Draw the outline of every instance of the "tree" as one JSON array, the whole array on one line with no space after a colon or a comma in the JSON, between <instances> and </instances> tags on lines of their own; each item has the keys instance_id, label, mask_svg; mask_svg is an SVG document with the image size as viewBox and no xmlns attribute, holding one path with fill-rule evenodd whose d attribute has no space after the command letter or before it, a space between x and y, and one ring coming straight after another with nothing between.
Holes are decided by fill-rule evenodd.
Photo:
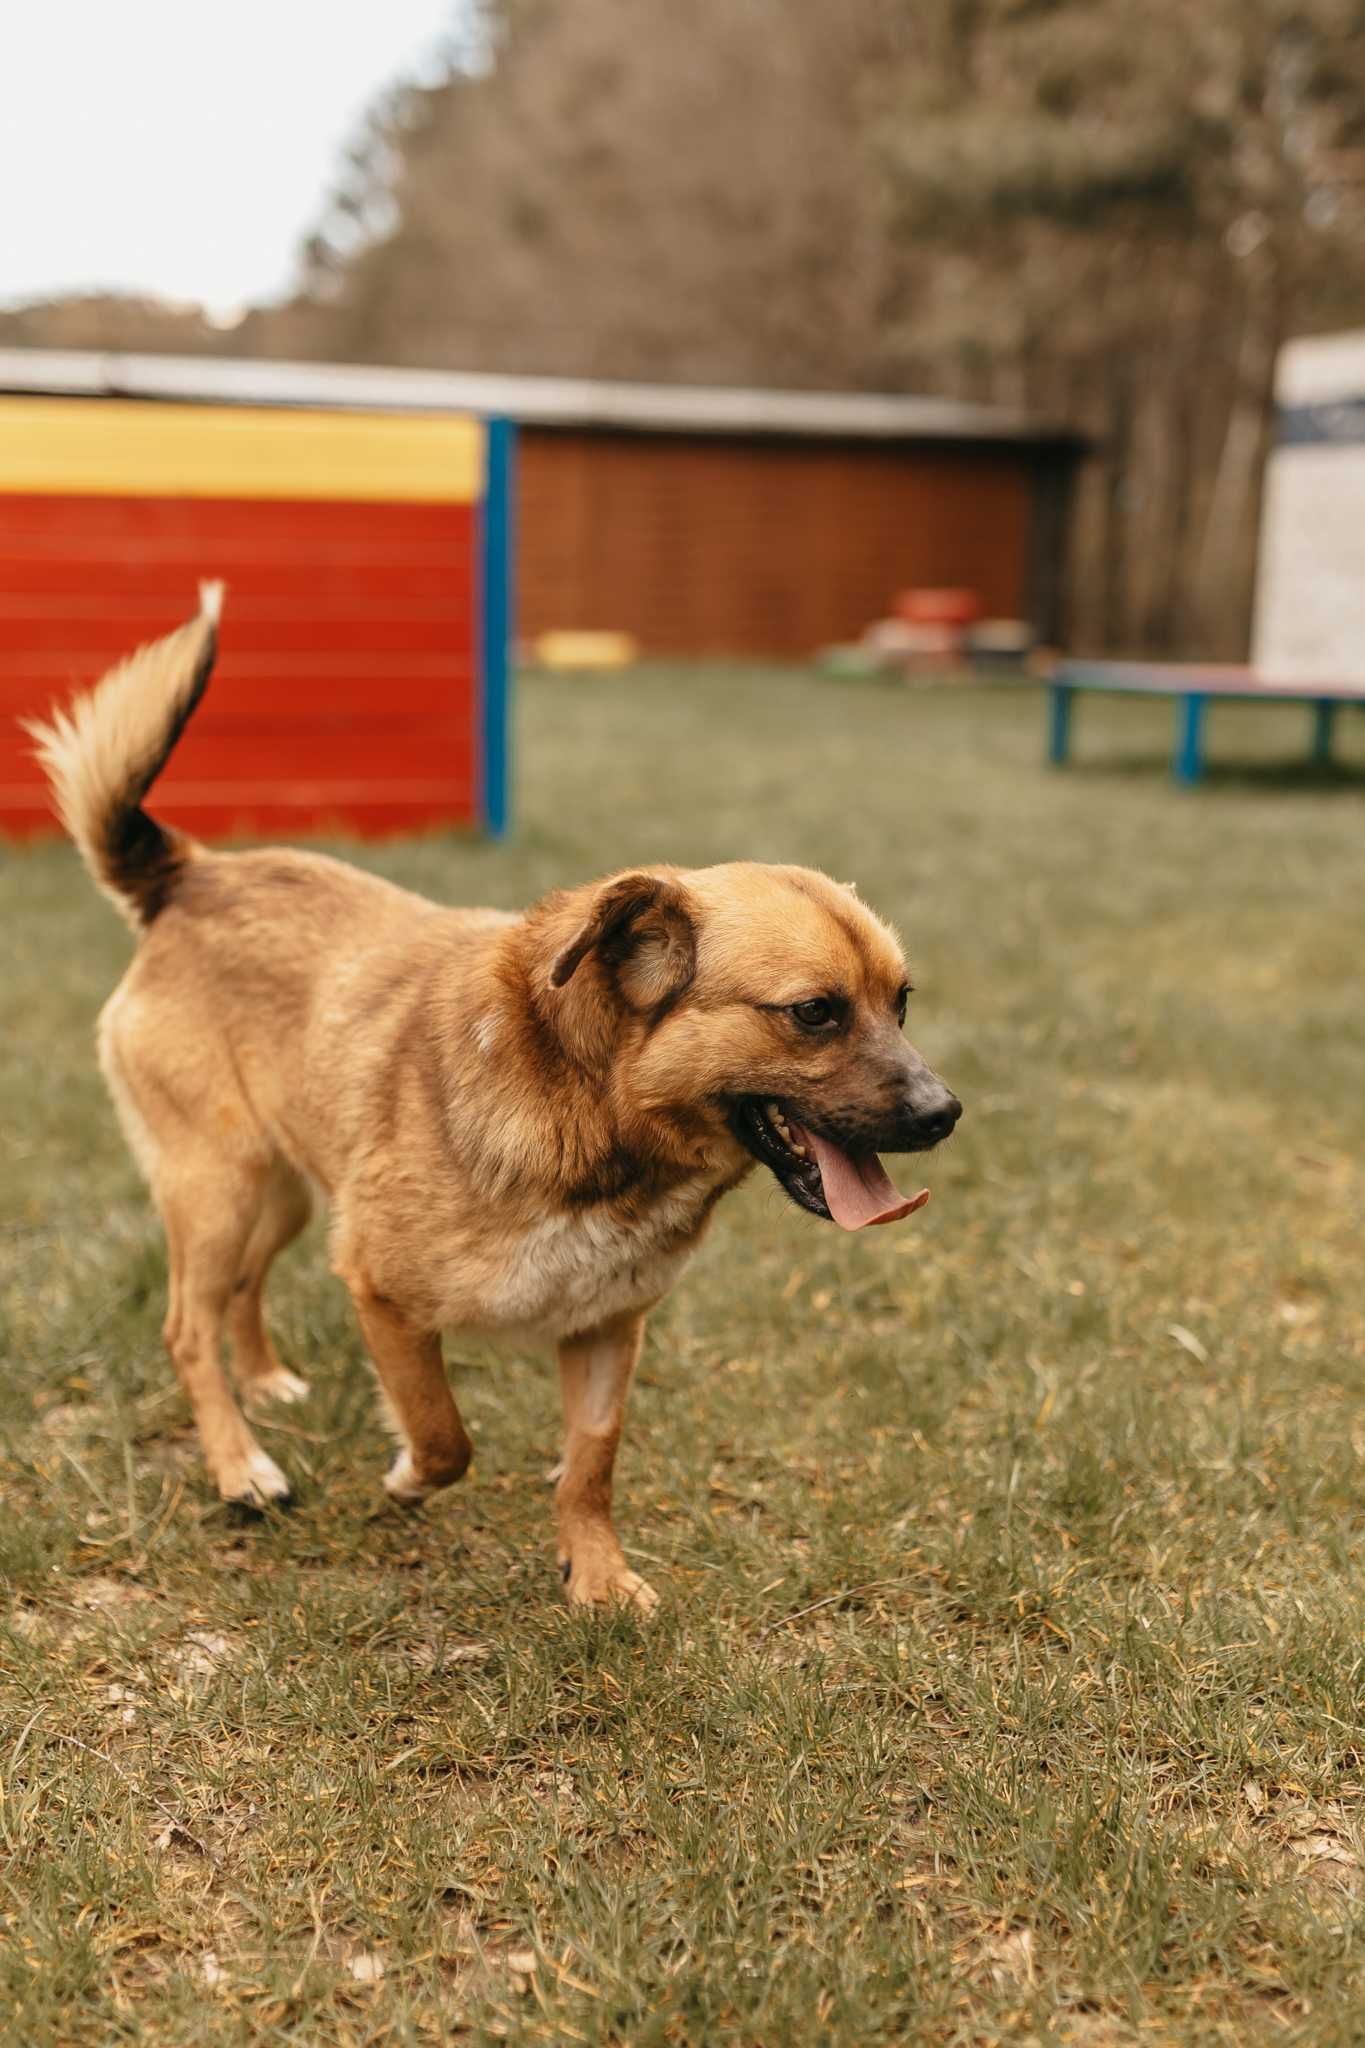
<instances>
[{"instance_id":1,"label":"tree","mask_svg":"<svg viewBox=\"0 0 1365 2048\"><path fill-rule=\"evenodd\" d=\"M1312 320L1325 276L1351 277L1357 310L1365 283L1365 243L1356 188L1345 180L1365 116L1365 8L1351 0L1203 0L1198 10L1151 0L1138 22L1112 0L947 0L922 12L923 38L884 138L909 231L940 248L937 350L986 360L993 389L1012 377L1025 398L1062 387L1103 440L1090 629L1105 643L1237 651L1245 636L1260 489L1273 420L1273 368L1280 343L1300 320Z\"/></svg>"},{"instance_id":2,"label":"tree","mask_svg":"<svg viewBox=\"0 0 1365 2048\"><path fill-rule=\"evenodd\" d=\"M647 377L850 385L878 381L877 334L898 282L887 270L894 253L864 135L863 105L885 8L862 1L801 16L782 0L698 0L686 10L647 0L525 5L503 7L489 36L492 62L386 108L358 158L370 177L342 190L335 219L344 231L388 192L396 209L395 229L352 256L340 248L326 266L338 287L328 325L349 353L381 353L385 359Z\"/></svg>"},{"instance_id":3,"label":"tree","mask_svg":"<svg viewBox=\"0 0 1365 2048\"><path fill-rule=\"evenodd\" d=\"M258 309L228 336L193 331L196 348L468 368L685 381L941 392L1026 406L1093 430L1098 450L1084 481L1072 582L1075 628L1090 646L1234 654L1245 644L1262 470L1271 435L1274 355L1289 332L1365 320L1365 0L1151 0L1139 11L1111 0L465 0L443 83L383 96L343 162L330 203L302 253L302 289L289 305ZM47 310L17 338L78 332L88 347L151 331L144 310L114 304Z\"/></svg>"}]
</instances>

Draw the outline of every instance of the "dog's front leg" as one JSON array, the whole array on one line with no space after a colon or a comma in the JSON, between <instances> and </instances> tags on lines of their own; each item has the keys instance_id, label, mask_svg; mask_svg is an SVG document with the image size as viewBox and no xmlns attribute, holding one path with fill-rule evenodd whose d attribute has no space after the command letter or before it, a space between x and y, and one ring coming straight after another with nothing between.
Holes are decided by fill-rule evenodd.
<instances>
[{"instance_id":1,"label":"dog's front leg","mask_svg":"<svg viewBox=\"0 0 1365 2048\"><path fill-rule=\"evenodd\" d=\"M596 1331L566 1339L558 1347L566 1435L562 1472L557 1489L559 1563L572 1605L628 1603L647 1613L657 1604L657 1597L644 1580L628 1568L611 1519L613 1472L629 1386L640 1351L644 1326L643 1316L633 1315L615 1320Z\"/></svg>"},{"instance_id":2,"label":"dog's front leg","mask_svg":"<svg viewBox=\"0 0 1365 2048\"><path fill-rule=\"evenodd\" d=\"M443 1361L439 1333L423 1330L401 1311L398 1305L373 1289L361 1275L343 1272L402 1447L383 1481L391 1497L403 1506L415 1506L434 1492L464 1476L473 1449L452 1396Z\"/></svg>"}]
</instances>

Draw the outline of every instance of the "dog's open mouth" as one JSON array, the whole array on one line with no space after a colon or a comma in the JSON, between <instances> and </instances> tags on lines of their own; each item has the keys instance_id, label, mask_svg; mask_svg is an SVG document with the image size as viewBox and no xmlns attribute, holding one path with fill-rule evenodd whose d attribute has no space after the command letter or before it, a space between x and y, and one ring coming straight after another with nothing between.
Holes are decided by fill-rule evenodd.
<instances>
[{"instance_id":1,"label":"dog's open mouth","mask_svg":"<svg viewBox=\"0 0 1365 2048\"><path fill-rule=\"evenodd\" d=\"M734 1105L731 1126L752 1154L772 1171L795 1202L817 1216L832 1220L848 1231L894 1222L921 1208L930 1199L927 1188L908 1198L895 1187L875 1151L851 1152L801 1125L776 1102L745 1096Z\"/></svg>"}]
</instances>

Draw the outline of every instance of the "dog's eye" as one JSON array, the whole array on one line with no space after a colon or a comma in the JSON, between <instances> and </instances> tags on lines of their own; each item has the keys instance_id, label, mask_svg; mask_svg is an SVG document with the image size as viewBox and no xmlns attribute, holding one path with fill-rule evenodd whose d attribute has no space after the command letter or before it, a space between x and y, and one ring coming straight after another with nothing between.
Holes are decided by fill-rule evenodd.
<instances>
[{"instance_id":1,"label":"dog's eye","mask_svg":"<svg viewBox=\"0 0 1365 2048\"><path fill-rule=\"evenodd\" d=\"M815 998L791 1006L791 1014L799 1025L808 1030L821 1030L839 1022L839 1015L835 1005L826 998Z\"/></svg>"},{"instance_id":2,"label":"dog's eye","mask_svg":"<svg viewBox=\"0 0 1365 2048\"><path fill-rule=\"evenodd\" d=\"M903 986L898 992L896 1000L896 1013L899 1025L903 1028L906 1020L910 989L908 984Z\"/></svg>"}]
</instances>

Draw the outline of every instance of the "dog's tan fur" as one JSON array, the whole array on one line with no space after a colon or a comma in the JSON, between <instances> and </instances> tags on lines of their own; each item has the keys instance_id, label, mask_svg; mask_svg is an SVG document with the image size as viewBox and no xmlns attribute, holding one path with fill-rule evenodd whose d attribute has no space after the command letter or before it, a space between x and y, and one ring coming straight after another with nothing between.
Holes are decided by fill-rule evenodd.
<instances>
[{"instance_id":1,"label":"dog's tan fur","mask_svg":"<svg viewBox=\"0 0 1365 2048\"><path fill-rule=\"evenodd\" d=\"M412 1503L464 1474L472 1450L442 1367L440 1332L459 1328L559 1350L567 1438L558 1495L560 1560L573 1602L654 1599L625 1561L611 1521L612 1468L646 1315L675 1282L719 1200L755 1163L726 1118L736 1095L793 1099L834 1114L886 1090L903 960L894 936L848 889L808 869L736 864L689 872L657 866L550 896L523 916L441 907L332 859L306 851L212 852L155 824L140 805L208 679L218 599L211 587L199 619L131 659L37 736L65 823L98 881L139 931L137 954L99 1021L100 1059L122 1121L166 1225L171 1276L165 1340L194 1410L209 1470L224 1497L258 1504L288 1496L285 1476L259 1446L221 1365L226 1331L243 1400L298 1399L307 1389L276 1357L262 1319L262 1289L271 1260L303 1227L315 1189L331 1204L333 1264L350 1291L401 1445L386 1482L395 1499ZM782 1008L832 987L847 991L857 1023L834 1042L801 1040Z\"/></svg>"}]
</instances>

